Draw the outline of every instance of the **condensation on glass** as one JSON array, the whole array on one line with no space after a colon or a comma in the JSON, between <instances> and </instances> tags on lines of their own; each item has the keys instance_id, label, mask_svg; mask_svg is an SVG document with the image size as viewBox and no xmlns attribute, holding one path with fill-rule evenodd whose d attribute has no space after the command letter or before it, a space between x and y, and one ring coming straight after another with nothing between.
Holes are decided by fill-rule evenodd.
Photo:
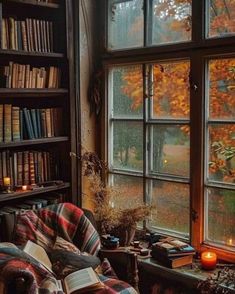
<instances>
[{"instance_id":1,"label":"condensation on glass","mask_svg":"<svg viewBox=\"0 0 235 294\"><path fill-rule=\"evenodd\" d=\"M150 131L151 153L151 159L149 163L149 174L156 173L180 176L189 177L189 159L190 153L189 126L185 125L178 125L174 126L164 125L164 126L161 125L157 126L153 126Z\"/></svg>"},{"instance_id":2,"label":"condensation on glass","mask_svg":"<svg viewBox=\"0 0 235 294\"><path fill-rule=\"evenodd\" d=\"M151 204L156 205L156 214L152 219L151 225L156 228L177 233L187 235L189 234L189 198L189 185L185 184L177 183L172 183L164 181L154 180L148 182L149 188L149 192L151 195Z\"/></svg>"},{"instance_id":3,"label":"condensation on glass","mask_svg":"<svg viewBox=\"0 0 235 294\"><path fill-rule=\"evenodd\" d=\"M112 193L113 197L111 200L113 206L123 209L133 208L143 204L143 179L138 177L123 175L112 175L111 178L111 183L114 187L116 193Z\"/></svg>"},{"instance_id":4,"label":"condensation on glass","mask_svg":"<svg viewBox=\"0 0 235 294\"><path fill-rule=\"evenodd\" d=\"M112 50L126 48L143 47L144 33L144 21L143 4L143 0L128 0L130 1L122 0L110 0L108 7L108 48Z\"/></svg>"},{"instance_id":5,"label":"condensation on glass","mask_svg":"<svg viewBox=\"0 0 235 294\"><path fill-rule=\"evenodd\" d=\"M226 37L231 36L235 34L235 2L232 0L209 0L208 3L209 3L207 11L208 11L207 16L207 36L208 38L219 37Z\"/></svg>"},{"instance_id":6,"label":"condensation on glass","mask_svg":"<svg viewBox=\"0 0 235 294\"><path fill-rule=\"evenodd\" d=\"M149 25L148 29L152 34L152 39L149 43L153 45L158 45L163 44L183 42L190 41L192 31L191 27L192 9L192 1L190 0L185 1L167 0L154 0L152 3L152 10L149 16Z\"/></svg>"}]
</instances>

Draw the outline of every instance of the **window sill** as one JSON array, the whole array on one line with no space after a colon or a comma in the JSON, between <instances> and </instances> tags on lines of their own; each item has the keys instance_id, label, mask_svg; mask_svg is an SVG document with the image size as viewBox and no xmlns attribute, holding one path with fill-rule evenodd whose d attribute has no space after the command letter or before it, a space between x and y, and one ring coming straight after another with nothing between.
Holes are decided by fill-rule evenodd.
<instances>
[{"instance_id":1,"label":"window sill","mask_svg":"<svg viewBox=\"0 0 235 294\"><path fill-rule=\"evenodd\" d=\"M141 280L141 273L144 273L145 277L151 276L161 280L162 279L166 281L171 281L175 283L179 283L188 289L196 289L199 282L204 280L213 274L219 271L221 267L211 271L205 271L200 268L200 263L197 261L194 262L193 265L189 265L181 267L174 269L168 268L162 265L154 259L152 258L140 259L139 257L138 262L138 266L140 278ZM230 289L233 291L230 293L235 293L235 289Z\"/></svg>"}]
</instances>

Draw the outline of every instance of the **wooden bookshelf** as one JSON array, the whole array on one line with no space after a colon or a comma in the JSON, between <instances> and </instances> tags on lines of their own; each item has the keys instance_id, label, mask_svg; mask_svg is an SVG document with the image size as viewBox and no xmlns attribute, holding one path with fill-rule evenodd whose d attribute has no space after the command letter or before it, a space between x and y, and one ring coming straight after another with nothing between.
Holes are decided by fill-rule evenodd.
<instances>
[{"instance_id":1,"label":"wooden bookshelf","mask_svg":"<svg viewBox=\"0 0 235 294\"><path fill-rule=\"evenodd\" d=\"M58 191L70 188L70 183L66 182L62 183L64 184L47 187L44 187L40 188L30 191L31 190L25 191L21 191L9 193L4 193L0 194L0 203L3 204L3 202L7 201L12 200L27 198L41 194Z\"/></svg>"},{"instance_id":2,"label":"wooden bookshelf","mask_svg":"<svg viewBox=\"0 0 235 294\"><path fill-rule=\"evenodd\" d=\"M34 57L53 58L62 58L60 59L64 58L64 54L63 53L45 52L30 51L16 50L0 49L0 54L3 55L8 55L15 56L13 55L29 56Z\"/></svg>"},{"instance_id":3,"label":"wooden bookshelf","mask_svg":"<svg viewBox=\"0 0 235 294\"><path fill-rule=\"evenodd\" d=\"M40 138L40 139L25 140L0 143L0 149L7 148L19 147L36 145L43 144L47 144L63 142L67 142L69 141L69 137L63 136L60 137Z\"/></svg>"},{"instance_id":4,"label":"wooden bookshelf","mask_svg":"<svg viewBox=\"0 0 235 294\"><path fill-rule=\"evenodd\" d=\"M36 195L41 193L41 198L51 192L60 191L65 191L65 195L70 195L66 201L77 203L78 191L78 183L76 167L76 158L70 157L70 152L76 152L77 143L73 136L78 126L75 121L76 117L74 108L76 96L75 94L73 34L73 19L71 16L73 9L73 0L59 0L55 3L38 2L34 0L0 0L0 32L1 36L0 47L0 66L4 72L11 62L15 64L26 65L30 64L30 70L35 68L39 74L40 68L45 68L49 71L51 66L57 69L60 75L60 84L56 82L56 87L39 88L28 88L25 81L22 88L10 88L7 84L3 85L4 80L1 76L0 97L2 98L3 112L3 121L5 113L5 105L9 104L20 109L42 109L61 108L62 112L63 126L63 133L59 136L49 136L45 138L28 139L22 136L20 140L14 141L12 135L12 140L5 142L6 140L0 138L0 163L3 152L8 152L12 157L14 153L36 152L42 152L50 154L55 158L56 166L51 166L49 161L47 168L52 170L47 174L56 175L56 178L49 178L45 181L56 180L60 181L64 184L49 187L45 187L25 192L0 193L0 201L2 206L6 200L9 205L9 201L18 200ZM30 50L21 50L19 44L23 42L19 36L23 37L21 23L27 19L43 21L48 24L52 23L53 31L48 32L40 31L41 27L33 26L33 36L29 35L30 29L27 33L27 42L34 44L34 49ZM8 35L4 36L3 25L5 29L8 24L7 20L13 18L17 28L14 39L15 44L18 44L16 48L12 49L10 43ZM17 178L14 165L12 174L12 166L5 176ZM43 42L42 36L47 36L45 51L40 48L39 41ZM0 182L1 186L3 182L3 172L4 168L0 165ZM1 123L0 117L0 131L2 125L3 131L3 136L5 136L5 122ZM50 45L51 39L51 34L53 34L53 45ZM26 126L25 125L19 130L25 132ZM31 163L26 163L29 169ZM10 78L5 74L6 80ZM29 174L29 186L31 180ZM34 120L33 128L36 126ZM53 48L52 52L48 49ZM48 75L47 80L51 79ZM6 39L8 43L6 47Z\"/></svg>"},{"instance_id":5,"label":"wooden bookshelf","mask_svg":"<svg viewBox=\"0 0 235 294\"><path fill-rule=\"evenodd\" d=\"M68 89L24 89L18 89L4 88L0 88L0 97L34 97L32 98L41 97L53 97L64 96L68 95L69 92Z\"/></svg>"}]
</instances>

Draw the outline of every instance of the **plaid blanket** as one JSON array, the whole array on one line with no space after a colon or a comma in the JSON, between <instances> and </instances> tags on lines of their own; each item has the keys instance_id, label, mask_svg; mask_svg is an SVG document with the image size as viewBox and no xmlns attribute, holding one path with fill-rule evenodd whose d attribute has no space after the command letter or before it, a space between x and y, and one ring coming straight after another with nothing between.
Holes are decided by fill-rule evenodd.
<instances>
[{"instance_id":1,"label":"plaid blanket","mask_svg":"<svg viewBox=\"0 0 235 294\"><path fill-rule=\"evenodd\" d=\"M39 289L45 289L49 293L53 293L59 294L56 280L52 273L46 270L41 264L18 248L10 246L4 245L6 246L0 246L0 268L1 272L0 279L4 284L6 289L7 289L7 293L17 293L34 294L38 293Z\"/></svg>"},{"instance_id":2,"label":"plaid blanket","mask_svg":"<svg viewBox=\"0 0 235 294\"><path fill-rule=\"evenodd\" d=\"M17 214L14 243L18 245L24 245L28 239L42 246L48 251L50 251L54 243L57 236L59 236L70 242L73 242L81 251L96 255L100 248L100 239L98 233L80 208L70 203L63 203L52 205L34 212L30 210L18 215Z\"/></svg>"},{"instance_id":3,"label":"plaid blanket","mask_svg":"<svg viewBox=\"0 0 235 294\"><path fill-rule=\"evenodd\" d=\"M82 210L70 203L62 203L49 206L37 211L27 211L17 216L15 230L14 243L18 245L23 245L30 240L40 245L49 252L51 251L58 235L66 240L75 244L81 251L96 255L100 248L100 239L96 230L84 214ZM43 293L58 294L60 293L57 288L55 277L41 266L41 264L17 248L0 248L0 269L4 274L0 275L6 285L13 285L12 277L23 277L25 281L28 281L27 287L27 291L19 292L15 290L11 293L17 294L24 293L32 294L40 293L40 290L44 288ZM95 291L94 293L101 294L109 293L110 294L136 294L137 292L129 285L122 281L99 275L100 279L105 283L105 289Z\"/></svg>"},{"instance_id":4,"label":"plaid blanket","mask_svg":"<svg viewBox=\"0 0 235 294\"><path fill-rule=\"evenodd\" d=\"M56 279L53 274L46 270L41 264L18 248L0 246L0 272L1 270L0 280L2 280L7 290L7 294L27 294L36 294L40 293L47 294L59 294L63 293L58 289ZM98 294L138 294L131 286L124 282L119 280L109 278L102 275L99 275L100 280L105 284L105 288L100 290L94 291L91 293Z\"/></svg>"}]
</instances>

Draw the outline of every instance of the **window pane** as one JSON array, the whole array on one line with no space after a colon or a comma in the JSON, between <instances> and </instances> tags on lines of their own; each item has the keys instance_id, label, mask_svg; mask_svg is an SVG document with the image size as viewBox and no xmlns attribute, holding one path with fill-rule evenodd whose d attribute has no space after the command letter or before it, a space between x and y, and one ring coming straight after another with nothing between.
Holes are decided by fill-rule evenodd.
<instances>
[{"instance_id":1,"label":"window pane","mask_svg":"<svg viewBox=\"0 0 235 294\"><path fill-rule=\"evenodd\" d=\"M113 167L126 170L130 170L143 171L143 127L142 123L134 122L119 122L115 121L113 124Z\"/></svg>"},{"instance_id":2,"label":"window pane","mask_svg":"<svg viewBox=\"0 0 235 294\"><path fill-rule=\"evenodd\" d=\"M210 118L215 119L235 119L235 85L234 81L235 75L235 60L233 57L228 59L224 59L212 60L209 63L209 114Z\"/></svg>"},{"instance_id":3,"label":"window pane","mask_svg":"<svg viewBox=\"0 0 235 294\"><path fill-rule=\"evenodd\" d=\"M151 145L152 147L150 161L150 172L164 173L169 174L189 177L189 157L190 153L189 138L189 126L185 125L181 126L153 126L151 131L152 135L152 139L150 138Z\"/></svg>"},{"instance_id":4,"label":"window pane","mask_svg":"<svg viewBox=\"0 0 235 294\"><path fill-rule=\"evenodd\" d=\"M174 62L158 64L155 64L153 68L153 80L154 78L153 89L154 94L153 97L153 118L189 118L190 109L189 102L190 92L189 81L190 63L187 61L181 61L179 62Z\"/></svg>"},{"instance_id":5,"label":"window pane","mask_svg":"<svg viewBox=\"0 0 235 294\"><path fill-rule=\"evenodd\" d=\"M115 207L119 207L123 209L128 208L135 207L139 205L143 204L143 179L130 176L116 175L111 175L113 184L117 191L116 196L113 197L113 204Z\"/></svg>"},{"instance_id":6,"label":"window pane","mask_svg":"<svg viewBox=\"0 0 235 294\"><path fill-rule=\"evenodd\" d=\"M109 3L109 12L108 35L108 49L119 49L124 48L139 47L143 46L143 33L144 29L143 12L143 0L128 0L130 1L122 0L124 1L111 0Z\"/></svg>"},{"instance_id":7,"label":"window pane","mask_svg":"<svg viewBox=\"0 0 235 294\"><path fill-rule=\"evenodd\" d=\"M189 234L189 186L185 184L173 183L166 182L160 181L152 181L151 194L152 204L156 206L157 213L152 221L152 226L163 229L177 232L185 234Z\"/></svg>"},{"instance_id":8,"label":"window pane","mask_svg":"<svg viewBox=\"0 0 235 294\"><path fill-rule=\"evenodd\" d=\"M206 213L207 218L206 223L206 240L208 241L221 243L225 245L231 245L235 246L235 191L229 190L218 189L208 188L207 193L208 210Z\"/></svg>"},{"instance_id":9,"label":"window pane","mask_svg":"<svg viewBox=\"0 0 235 294\"><path fill-rule=\"evenodd\" d=\"M228 36L235 33L235 4L234 0L210 0L209 13L209 37L221 37Z\"/></svg>"},{"instance_id":10,"label":"window pane","mask_svg":"<svg viewBox=\"0 0 235 294\"><path fill-rule=\"evenodd\" d=\"M235 124L225 124L221 125L213 125L209 127L209 179L221 182L226 182L235 183Z\"/></svg>"},{"instance_id":11,"label":"window pane","mask_svg":"<svg viewBox=\"0 0 235 294\"><path fill-rule=\"evenodd\" d=\"M113 93L113 117L143 117L143 85L142 70L142 66L134 65L136 66L115 67L112 71L112 80L111 89L110 89Z\"/></svg>"},{"instance_id":12,"label":"window pane","mask_svg":"<svg viewBox=\"0 0 235 294\"><path fill-rule=\"evenodd\" d=\"M152 44L159 44L180 42L187 41L191 40L191 0L182 1L172 0L153 0L153 13L152 36Z\"/></svg>"}]
</instances>

